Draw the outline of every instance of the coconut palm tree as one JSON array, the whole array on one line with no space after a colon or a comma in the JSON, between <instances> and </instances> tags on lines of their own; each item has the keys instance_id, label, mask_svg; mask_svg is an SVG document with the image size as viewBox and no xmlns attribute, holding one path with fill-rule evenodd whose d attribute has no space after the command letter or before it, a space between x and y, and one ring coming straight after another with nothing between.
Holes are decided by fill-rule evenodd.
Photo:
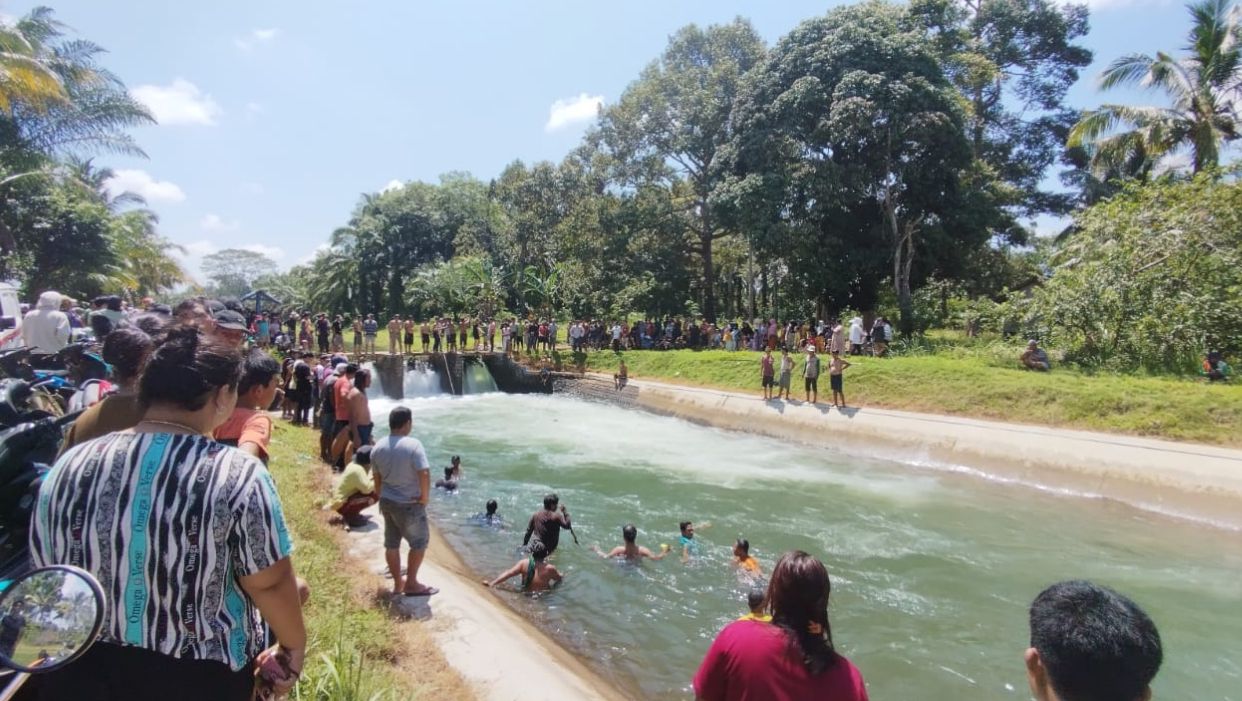
<instances>
[{"instance_id":1,"label":"coconut palm tree","mask_svg":"<svg viewBox=\"0 0 1242 701\"><path fill-rule=\"evenodd\" d=\"M1155 55L1135 54L1119 57L1101 76L1101 89L1137 85L1162 91L1171 99L1170 107L1107 104L1086 113L1070 132L1069 147L1085 146L1092 155L1092 167L1101 172L1129 162L1129 170L1142 173L1180 149L1188 149L1194 173L1218 166L1222 147L1240 136L1236 102L1242 97L1242 31L1242 10L1231 0L1203 0L1187 6L1193 21L1185 56L1180 59L1161 51Z\"/></svg>"},{"instance_id":2,"label":"coconut palm tree","mask_svg":"<svg viewBox=\"0 0 1242 701\"><path fill-rule=\"evenodd\" d=\"M35 109L45 109L48 105L67 102L68 98L65 88L58 75L46 61L46 51L40 41L40 36L44 32L34 33L28 31L34 23L51 23L50 9L40 8L31 13L23 22L11 25L0 23L0 112L11 115L16 104L23 104Z\"/></svg>"}]
</instances>

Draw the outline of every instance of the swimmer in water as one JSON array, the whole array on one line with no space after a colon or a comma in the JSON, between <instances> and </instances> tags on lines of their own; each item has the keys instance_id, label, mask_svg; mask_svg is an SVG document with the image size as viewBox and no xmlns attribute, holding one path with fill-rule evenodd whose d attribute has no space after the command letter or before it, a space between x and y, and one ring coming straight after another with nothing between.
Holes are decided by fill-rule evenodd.
<instances>
[{"instance_id":1,"label":"swimmer in water","mask_svg":"<svg viewBox=\"0 0 1242 701\"><path fill-rule=\"evenodd\" d=\"M486 504L486 513L478 513L472 516L471 520L485 526L504 527L504 519L497 513L498 505L495 499L491 499Z\"/></svg>"},{"instance_id":2,"label":"swimmer in water","mask_svg":"<svg viewBox=\"0 0 1242 701\"><path fill-rule=\"evenodd\" d=\"M688 562L692 556L697 557L700 553L698 542L694 539L695 529L694 525L692 521L684 521L679 524L680 529L679 546L682 549L681 560L684 563ZM705 530L711 527L711 522L705 522L699 525L699 530Z\"/></svg>"},{"instance_id":3,"label":"swimmer in water","mask_svg":"<svg viewBox=\"0 0 1242 701\"><path fill-rule=\"evenodd\" d=\"M441 488L447 491L454 491L458 488L458 484L457 480L453 478L453 467L445 467L445 477L441 480L437 480L434 486L436 488Z\"/></svg>"},{"instance_id":4,"label":"swimmer in water","mask_svg":"<svg viewBox=\"0 0 1242 701\"><path fill-rule=\"evenodd\" d=\"M530 554L526 559L520 560L513 566L492 580L482 580L483 584L490 588L516 576L521 576L521 584L520 591L527 592L548 590L563 580L561 573L551 564L546 563L547 551L546 547L540 541L534 541L530 547Z\"/></svg>"},{"instance_id":5,"label":"swimmer in water","mask_svg":"<svg viewBox=\"0 0 1242 701\"><path fill-rule=\"evenodd\" d=\"M457 455L453 455L451 458L451 463L452 479L459 480L463 477L463 471L461 467L461 458Z\"/></svg>"},{"instance_id":6,"label":"swimmer in water","mask_svg":"<svg viewBox=\"0 0 1242 701\"><path fill-rule=\"evenodd\" d=\"M758 577L762 577L763 573L759 563L756 559L749 554L750 545L748 540L739 537L735 543L733 550L735 559L733 563L735 567L739 568L739 571L750 576Z\"/></svg>"},{"instance_id":7,"label":"swimmer in water","mask_svg":"<svg viewBox=\"0 0 1242 701\"><path fill-rule=\"evenodd\" d=\"M622 558L630 562L639 562L643 558L654 560L660 560L667 556L671 549L667 544L662 545L659 555L654 554L647 548L636 545L637 529L633 524L627 524L622 528L623 544L605 554L597 545L592 546L594 552L605 559Z\"/></svg>"},{"instance_id":8,"label":"swimmer in water","mask_svg":"<svg viewBox=\"0 0 1242 701\"><path fill-rule=\"evenodd\" d=\"M749 612L736 620L752 620L762 622L771 622L771 615L765 612L766 596L766 589L759 587L753 587L748 593L747 601L748 603Z\"/></svg>"}]
</instances>

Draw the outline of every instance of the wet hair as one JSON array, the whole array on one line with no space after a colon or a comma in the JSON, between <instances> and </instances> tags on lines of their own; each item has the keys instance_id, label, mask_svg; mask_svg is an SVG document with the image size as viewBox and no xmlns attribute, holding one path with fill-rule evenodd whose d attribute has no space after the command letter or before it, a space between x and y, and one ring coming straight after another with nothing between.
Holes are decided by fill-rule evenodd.
<instances>
[{"instance_id":1,"label":"wet hair","mask_svg":"<svg viewBox=\"0 0 1242 701\"><path fill-rule=\"evenodd\" d=\"M368 370L360 370L355 374L354 381L354 387L360 390L364 390L369 382L370 374Z\"/></svg>"},{"instance_id":2,"label":"wet hair","mask_svg":"<svg viewBox=\"0 0 1242 701\"><path fill-rule=\"evenodd\" d=\"M636 541L637 533L637 528L632 524L627 524L622 529L623 539L629 543L633 543Z\"/></svg>"},{"instance_id":3,"label":"wet hair","mask_svg":"<svg viewBox=\"0 0 1242 701\"><path fill-rule=\"evenodd\" d=\"M456 463L460 463L461 459L459 455L453 455L451 458L451 463L456 464Z\"/></svg>"},{"instance_id":4,"label":"wet hair","mask_svg":"<svg viewBox=\"0 0 1242 701\"><path fill-rule=\"evenodd\" d=\"M497 511L498 507L496 500L492 499L486 503L486 513L489 515L493 515Z\"/></svg>"},{"instance_id":5,"label":"wet hair","mask_svg":"<svg viewBox=\"0 0 1242 701\"><path fill-rule=\"evenodd\" d=\"M197 410L206 405L210 393L222 387L236 388L240 380L242 367L241 352L228 344L221 343L202 333L194 326L179 325L169 329L153 348L142 373L139 385L139 399L145 407L157 402L167 402L187 410Z\"/></svg>"},{"instance_id":6,"label":"wet hair","mask_svg":"<svg viewBox=\"0 0 1242 701\"><path fill-rule=\"evenodd\" d=\"M748 593L747 598L748 608L754 613L759 613L766 602L767 591L761 587L752 587Z\"/></svg>"},{"instance_id":7,"label":"wet hair","mask_svg":"<svg viewBox=\"0 0 1242 701\"><path fill-rule=\"evenodd\" d=\"M831 585L827 571L822 562L803 551L790 551L781 556L773 570L768 589L768 607L772 615L772 623L783 629L787 636L790 647L802 661L809 675L817 676L834 666L838 659L833 644L827 611ZM819 632L812 632L812 626L817 628Z\"/></svg>"},{"instance_id":8,"label":"wet hair","mask_svg":"<svg viewBox=\"0 0 1242 701\"><path fill-rule=\"evenodd\" d=\"M101 354L104 361L112 366L114 378L119 382L127 383L138 378L154 344L151 337L142 330L133 326L126 325L110 333L104 341Z\"/></svg>"},{"instance_id":9,"label":"wet hair","mask_svg":"<svg viewBox=\"0 0 1242 701\"><path fill-rule=\"evenodd\" d=\"M536 540L531 543L529 550L532 557L538 562L542 562L547 556L547 547L540 541Z\"/></svg>"},{"instance_id":10,"label":"wet hair","mask_svg":"<svg viewBox=\"0 0 1242 701\"><path fill-rule=\"evenodd\" d=\"M688 528L692 525L692 521L683 521L679 523L679 527L680 531L684 534Z\"/></svg>"},{"instance_id":11,"label":"wet hair","mask_svg":"<svg viewBox=\"0 0 1242 701\"><path fill-rule=\"evenodd\" d=\"M559 499L558 495L554 493L550 493L544 497L543 502L544 508L548 510L554 510L559 503Z\"/></svg>"},{"instance_id":12,"label":"wet hair","mask_svg":"<svg viewBox=\"0 0 1242 701\"><path fill-rule=\"evenodd\" d=\"M740 537L736 540L735 547L740 548L745 554L749 555L749 551L750 545L748 540Z\"/></svg>"},{"instance_id":13,"label":"wet hair","mask_svg":"<svg viewBox=\"0 0 1242 701\"><path fill-rule=\"evenodd\" d=\"M253 349L244 357L242 375L238 385L238 394L244 394L257 386L266 386L273 378L281 373L281 365L276 360L266 353L258 349Z\"/></svg>"},{"instance_id":14,"label":"wet hair","mask_svg":"<svg viewBox=\"0 0 1242 701\"><path fill-rule=\"evenodd\" d=\"M398 406L391 410L389 417L389 426L390 430L397 430L409 424L412 420L412 412L408 407Z\"/></svg>"},{"instance_id":15,"label":"wet hair","mask_svg":"<svg viewBox=\"0 0 1242 701\"><path fill-rule=\"evenodd\" d=\"M1141 608L1130 599L1110 589L1087 581L1077 580L1053 584L1036 597L1030 608L1031 647L1037 650L1053 688L1062 701L1134 701L1142 696L1162 665L1162 644L1156 625Z\"/></svg>"},{"instance_id":16,"label":"wet hair","mask_svg":"<svg viewBox=\"0 0 1242 701\"><path fill-rule=\"evenodd\" d=\"M444 467L445 481L451 481L452 477L453 469L452 467Z\"/></svg>"},{"instance_id":17,"label":"wet hair","mask_svg":"<svg viewBox=\"0 0 1242 701\"><path fill-rule=\"evenodd\" d=\"M354 462L363 466L370 465L371 461L371 456L372 446L368 445L363 445L356 450L354 454Z\"/></svg>"}]
</instances>

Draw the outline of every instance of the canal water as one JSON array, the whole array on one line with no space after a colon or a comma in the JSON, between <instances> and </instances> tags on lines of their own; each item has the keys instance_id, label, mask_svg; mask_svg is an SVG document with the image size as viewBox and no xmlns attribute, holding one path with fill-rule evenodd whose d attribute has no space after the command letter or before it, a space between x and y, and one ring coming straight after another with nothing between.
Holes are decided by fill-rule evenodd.
<instances>
[{"instance_id":1,"label":"canal water","mask_svg":"<svg viewBox=\"0 0 1242 701\"><path fill-rule=\"evenodd\" d=\"M728 565L734 538L747 537L767 573L781 552L801 548L824 560L832 577L830 615L836 646L860 668L876 700L975 701L1029 698L1021 656L1028 642L1027 605L1044 586L1058 580L1083 577L1112 586L1138 601L1156 620L1163 638L1166 660L1155 685L1157 699L1242 700L1242 535L1137 510L1114 502L989 481L975 475L874 459L715 429L623 408L560 397L487 393L462 397L428 396L402 400L415 411L415 435L425 443L436 476L452 454L462 455L466 475L458 494L435 494L430 508L436 525L470 567L490 575L514 564L527 520L546 492L556 491L572 515L580 546L565 532L553 561L567 576L563 587L536 598L502 590L498 595L631 697L655 699L692 699L690 680L717 630L744 612L747 583ZM674 557L637 567L602 561L588 547L619 545L621 526L634 522L642 545L676 544L678 521L712 522L699 533L703 557L686 565ZM470 521L489 498L497 499L510 527L493 531ZM375 399L372 404L378 427L396 401Z\"/></svg>"}]
</instances>

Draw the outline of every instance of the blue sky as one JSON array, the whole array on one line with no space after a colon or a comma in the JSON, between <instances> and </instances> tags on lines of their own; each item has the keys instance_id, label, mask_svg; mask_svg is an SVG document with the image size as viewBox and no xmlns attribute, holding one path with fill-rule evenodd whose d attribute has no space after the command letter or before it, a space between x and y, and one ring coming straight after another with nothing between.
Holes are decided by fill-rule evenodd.
<instances>
[{"instance_id":1,"label":"blue sky","mask_svg":"<svg viewBox=\"0 0 1242 701\"><path fill-rule=\"evenodd\" d=\"M142 193L160 216L163 233L190 250L187 267L196 274L198 258L220 248L245 247L265 252L285 267L307 260L348 217L360 194L378 190L395 180L435 180L441 173L459 169L490 179L514 158L558 160L577 144L599 98L610 104L666 44L669 35L687 23L712 24L744 15L771 44L803 20L837 4L796 0L629 0L625 2L530 0L406 0L215 2L46 0L75 32L109 49L105 64L157 113L162 124L135 133L150 159L98 158L121 173L116 185ZM1070 94L1071 104L1091 107L1102 100L1093 83L1102 66L1124 52L1180 48L1188 24L1183 4L1161 0L1092 0L1092 29L1085 42L1097 59ZM4 2L0 11L17 16L39 3Z\"/></svg>"}]
</instances>

